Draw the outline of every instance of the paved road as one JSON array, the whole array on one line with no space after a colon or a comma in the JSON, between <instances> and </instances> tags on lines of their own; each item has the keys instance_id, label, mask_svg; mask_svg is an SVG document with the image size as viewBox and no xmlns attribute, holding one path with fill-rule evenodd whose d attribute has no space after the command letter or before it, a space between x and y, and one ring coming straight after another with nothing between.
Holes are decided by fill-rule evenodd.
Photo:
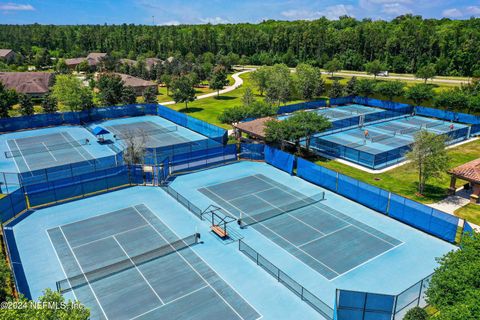
<instances>
[{"instance_id":1,"label":"paved road","mask_svg":"<svg viewBox=\"0 0 480 320\"><path fill-rule=\"evenodd\" d=\"M255 68L249 68L233 74L232 77L235 81L233 85L225 87L224 89L220 90L220 94L231 92L239 87L243 84L243 79L239 77L241 75L255 70ZM216 96L218 92L214 92L210 93L197 96L197 100ZM159 104L166 105L170 105L175 104L175 101L169 101L167 102L163 102Z\"/></svg>"},{"instance_id":2,"label":"paved road","mask_svg":"<svg viewBox=\"0 0 480 320\"><path fill-rule=\"evenodd\" d=\"M429 80L428 83L441 83L462 84L466 84L470 82L469 80L465 80L447 79L434 78ZM413 81L411 80L423 81L425 80L410 76L390 75L387 77L377 76L378 79L390 79L407 80ZM345 72L339 71L341 72L335 72L334 75L341 75L353 77L353 76L360 77L374 78L374 76L369 74L361 73L351 73ZM322 74L329 75L331 74L327 72L322 72Z\"/></svg>"}]
</instances>

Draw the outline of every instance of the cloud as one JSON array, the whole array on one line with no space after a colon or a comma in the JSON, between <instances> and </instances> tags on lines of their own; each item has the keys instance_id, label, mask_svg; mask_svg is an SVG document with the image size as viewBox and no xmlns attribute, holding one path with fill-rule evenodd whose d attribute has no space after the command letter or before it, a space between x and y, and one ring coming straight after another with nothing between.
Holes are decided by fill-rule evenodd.
<instances>
[{"instance_id":1,"label":"cloud","mask_svg":"<svg viewBox=\"0 0 480 320\"><path fill-rule=\"evenodd\" d=\"M460 9L456 8L451 8L443 11L442 14L445 17L454 18L458 18L463 16L463 14Z\"/></svg>"},{"instance_id":2,"label":"cloud","mask_svg":"<svg viewBox=\"0 0 480 320\"><path fill-rule=\"evenodd\" d=\"M35 9L32 5L28 4L20 4L14 3L8 2L10 3L0 3L0 11L34 11Z\"/></svg>"},{"instance_id":3,"label":"cloud","mask_svg":"<svg viewBox=\"0 0 480 320\"><path fill-rule=\"evenodd\" d=\"M157 25L166 26L170 26L168 25L173 26L179 25L182 24L178 21L176 20L172 20L170 21L161 22Z\"/></svg>"},{"instance_id":4,"label":"cloud","mask_svg":"<svg viewBox=\"0 0 480 320\"><path fill-rule=\"evenodd\" d=\"M312 20L320 18L325 17L331 20L338 19L339 17L344 15L353 16L354 6L349 5L338 4L340 5L328 6L324 10L318 11L314 11L302 9L295 9L284 11L280 14L285 17L289 19L302 20Z\"/></svg>"},{"instance_id":5,"label":"cloud","mask_svg":"<svg viewBox=\"0 0 480 320\"><path fill-rule=\"evenodd\" d=\"M408 13L412 13L412 11L408 8L405 6L398 3L387 3L389 4L384 4L382 7L382 12L387 14L390 15L397 15L395 16L403 15Z\"/></svg>"},{"instance_id":6,"label":"cloud","mask_svg":"<svg viewBox=\"0 0 480 320\"><path fill-rule=\"evenodd\" d=\"M232 23L228 20L223 18L216 16L218 17L200 18L198 19L203 23L208 24L206 23L215 24L227 24Z\"/></svg>"},{"instance_id":7,"label":"cloud","mask_svg":"<svg viewBox=\"0 0 480 320\"><path fill-rule=\"evenodd\" d=\"M466 8L467 14L476 15L480 15L480 7L478 6L470 6Z\"/></svg>"}]
</instances>

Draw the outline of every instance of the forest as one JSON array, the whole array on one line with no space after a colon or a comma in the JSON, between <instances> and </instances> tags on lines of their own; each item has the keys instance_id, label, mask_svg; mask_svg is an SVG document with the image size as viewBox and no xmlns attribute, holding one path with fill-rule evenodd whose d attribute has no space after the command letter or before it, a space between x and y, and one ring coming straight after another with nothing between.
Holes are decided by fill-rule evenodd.
<instances>
[{"instance_id":1,"label":"forest","mask_svg":"<svg viewBox=\"0 0 480 320\"><path fill-rule=\"evenodd\" d=\"M257 24L248 24L156 26L136 25L73 25L63 26L34 24L30 25L0 25L0 48L8 48L20 53L28 62L38 66L50 64L51 58L66 58L83 56L92 51L107 52L116 57L135 59L154 56L161 58L172 56L198 56L208 52L217 55L237 54L239 58L238 64L269 65L284 63L292 68L302 61L321 68L335 57L345 70L363 70L366 63L379 59L391 72L406 73L415 73L418 69L434 63L438 75L459 76L480 75L480 18L472 18L468 20L424 19L420 16L404 15L389 21L365 19L359 20L346 16L334 21L323 18L312 21L267 21Z\"/></svg>"}]
</instances>

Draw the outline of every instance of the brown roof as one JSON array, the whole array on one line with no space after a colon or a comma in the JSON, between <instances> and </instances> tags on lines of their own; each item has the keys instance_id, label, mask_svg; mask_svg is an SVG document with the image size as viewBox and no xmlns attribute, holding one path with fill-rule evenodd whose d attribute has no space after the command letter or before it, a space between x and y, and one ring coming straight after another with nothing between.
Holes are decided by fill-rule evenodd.
<instances>
[{"instance_id":1,"label":"brown roof","mask_svg":"<svg viewBox=\"0 0 480 320\"><path fill-rule=\"evenodd\" d=\"M86 59L87 59L90 66L95 66L101 62L101 60L107 56L107 53L99 53L93 52L89 54Z\"/></svg>"},{"instance_id":2,"label":"brown roof","mask_svg":"<svg viewBox=\"0 0 480 320\"><path fill-rule=\"evenodd\" d=\"M266 118L261 118L246 122L241 122L234 125L234 127L235 127L244 132L260 138L264 138L265 136L265 123L270 120L271 120L275 119L270 117L264 117Z\"/></svg>"},{"instance_id":3,"label":"brown roof","mask_svg":"<svg viewBox=\"0 0 480 320\"><path fill-rule=\"evenodd\" d=\"M6 56L12 52L14 52L10 49L0 49L0 58L5 58Z\"/></svg>"},{"instance_id":4,"label":"brown roof","mask_svg":"<svg viewBox=\"0 0 480 320\"><path fill-rule=\"evenodd\" d=\"M471 181L472 182L476 182L480 183L480 158L477 159L469 162L459 166L450 170L449 169L449 173L465 180Z\"/></svg>"},{"instance_id":5,"label":"brown roof","mask_svg":"<svg viewBox=\"0 0 480 320\"><path fill-rule=\"evenodd\" d=\"M77 65L86 60L86 58L84 57L79 57L81 58L77 58L65 59L65 62L67 66L70 65Z\"/></svg>"},{"instance_id":6,"label":"brown roof","mask_svg":"<svg viewBox=\"0 0 480 320\"><path fill-rule=\"evenodd\" d=\"M137 62L136 60L128 59L123 59L123 58L119 60L121 64L129 65L132 66L138 63Z\"/></svg>"},{"instance_id":7,"label":"brown roof","mask_svg":"<svg viewBox=\"0 0 480 320\"><path fill-rule=\"evenodd\" d=\"M146 58L145 61L145 65L148 70L149 70L155 66L155 65L164 62L160 59L156 58Z\"/></svg>"},{"instance_id":8,"label":"brown roof","mask_svg":"<svg viewBox=\"0 0 480 320\"><path fill-rule=\"evenodd\" d=\"M0 80L7 88L12 89L20 93L31 94L43 94L49 92L49 86L52 82L54 75L53 73L43 72L0 72Z\"/></svg>"},{"instance_id":9,"label":"brown roof","mask_svg":"<svg viewBox=\"0 0 480 320\"><path fill-rule=\"evenodd\" d=\"M156 83L151 81L146 80L128 75L127 74L115 73L115 74L120 76L123 81L125 86L134 87L143 87L156 86Z\"/></svg>"}]
</instances>

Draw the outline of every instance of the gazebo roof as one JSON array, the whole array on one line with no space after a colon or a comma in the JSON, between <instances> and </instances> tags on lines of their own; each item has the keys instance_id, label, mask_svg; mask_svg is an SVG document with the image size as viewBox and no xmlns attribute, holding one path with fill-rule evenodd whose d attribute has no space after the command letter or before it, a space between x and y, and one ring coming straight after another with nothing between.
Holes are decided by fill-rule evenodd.
<instances>
[{"instance_id":1,"label":"gazebo roof","mask_svg":"<svg viewBox=\"0 0 480 320\"><path fill-rule=\"evenodd\" d=\"M265 123L270 120L275 119L270 117L264 117L266 118L261 118L246 122L241 122L234 125L236 128L244 132L263 139L265 136Z\"/></svg>"},{"instance_id":2,"label":"gazebo roof","mask_svg":"<svg viewBox=\"0 0 480 320\"><path fill-rule=\"evenodd\" d=\"M96 127L92 130L92 131L94 135L103 135L111 133L107 130L99 126L98 126Z\"/></svg>"},{"instance_id":3,"label":"gazebo roof","mask_svg":"<svg viewBox=\"0 0 480 320\"><path fill-rule=\"evenodd\" d=\"M467 180L471 182L480 183L480 158L477 159L469 162L449 170L448 172L453 175L462 179Z\"/></svg>"}]
</instances>

